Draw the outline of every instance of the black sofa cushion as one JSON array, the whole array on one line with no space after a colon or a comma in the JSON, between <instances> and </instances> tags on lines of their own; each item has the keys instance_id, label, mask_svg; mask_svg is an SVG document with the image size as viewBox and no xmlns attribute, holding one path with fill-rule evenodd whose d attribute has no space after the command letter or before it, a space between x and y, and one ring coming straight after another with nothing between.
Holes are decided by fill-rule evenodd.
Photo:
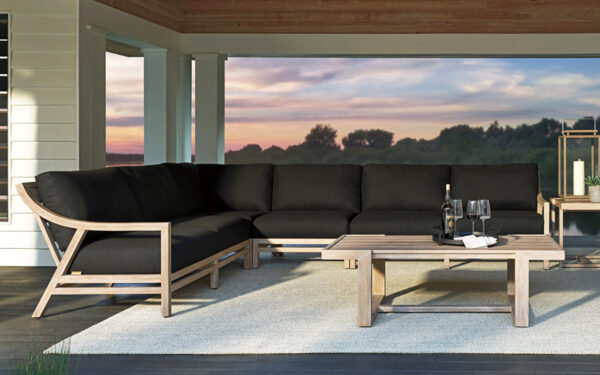
<instances>
[{"instance_id":1,"label":"black sofa cushion","mask_svg":"<svg viewBox=\"0 0 600 375\"><path fill-rule=\"evenodd\" d=\"M490 225L494 227L498 234L544 234L544 223L543 216L538 214L534 211L518 210L496 210L492 209L492 218L485 221L487 229ZM457 229L460 231L471 231L471 222L465 219L457 221ZM482 227L481 220L476 220L475 225L476 231L480 231Z\"/></svg>"},{"instance_id":2,"label":"black sofa cushion","mask_svg":"<svg viewBox=\"0 0 600 375\"><path fill-rule=\"evenodd\" d=\"M385 165L363 165L362 180L362 211L379 210L434 210L439 209L444 200L445 185L450 183L450 165Z\"/></svg>"},{"instance_id":3,"label":"black sofa cushion","mask_svg":"<svg viewBox=\"0 0 600 375\"><path fill-rule=\"evenodd\" d=\"M202 211L255 211L266 212L270 210L273 179L273 165L269 164L228 165L210 164L197 164L200 182L200 196L204 197L201 207Z\"/></svg>"},{"instance_id":4,"label":"black sofa cushion","mask_svg":"<svg viewBox=\"0 0 600 375\"><path fill-rule=\"evenodd\" d=\"M185 216L198 211L203 197L198 193L200 189L200 181L197 167L191 163L163 163L169 171L175 182L180 198L184 205L183 210Z\"/></svg>"},{"instance_id":5,"label":"black sofa cushion","mask_svg":"<svg viewBox=\"0 0 600 375\"><path fill-rule=\"evenodd\" d=\"M272 210L335 210L355 212L359 212L361 205L361 167L357 165L276 165L274 171L273 194L273 201Z\"/></svg>"},{"instance_id":6,"label":"black sofa cushion","mask_svg":"<svg viewBox=\"0 0 600 375\"><path fill-rule=\"evenodd\" d=\"M293 210L291 211L277 211L265 214L255 219L253 223L254 227L253 234L253 238L336 238L343 234L348 234L348 225L354 213L346 211L325 211L313 210L305 211Z\"/></svg>"},{"instance_id":7,"label":"black sofa cushion","mask_svg":"<svg viewBox=\"0 0 600 375\"><path fill-rule=\"evenodd\" d=\"M150 165L146 166L122 167L117 168L122 171L129 186L134 195L145 221L161 221L184 215L185 211L183 203L176 184L167 167L163 165Z\"/></svg>"},{"instance_id":8,"label":"black sofa cushion","mask_svg":"<svg viewBox=\"0 0 600 375\"><path fill-rule=\"evenodd\" d=\"M218 251L223 250L250 238L251 230L251 223L249 220L234 216L203 214L174 219L172 223L173 228L199 228L211 230L217 233L218 239Z\"/></svg>"},{"instance_id":9,"label":"black sofa cushion","mask_svg":"<svg viewBox=\"0 0 600 375\"><path fill-rule=\"evenodd\" d=\"M130 222L141 221L143 217L135 198L121 171L113 168L84 171L62 171L46 172L36 176L39 197L44 206L54 212L69 218L89 221L112 222ZM51 224L50 228L55 241L61 250L66 250L75 230ZM86 240L91 240L102 234L96 232L88 232Z\"/></svg>"},{"instance_id":10,"label":"black sofa cushion","mask_svg":"<svg viewBox=\"0 0 600 375\"><path fill-rule=\"evenodd\" d=\"M538 170L536 164L500 164L496 165L451 165L451 182L452 196L463 200L465 208L468 199L489 199L492 210L537 210L538 180Z\"/></svg>"},{"instance_id":11,"label":"black sofa cushion","mask_svg":"<svg viewBox=\"0 0 600 375\"><path fill-rule=\"evenodd\" d=\"M437 210L382 210L378 211L368 211L360 213L350 222L350 234L376 234L399 235L424 235L431 234L431 227L440 224L441 218L441 213Z\"/></svg>"},{"instance_id":12,"label":"black sofa cushion","mask_svg":"<svg viewBox=\"0 0 600 375\"><path fill-rule=\"evenodd\" d=\"M160 273L160 234L156 232L128 232L124 233L116 233L104 236L84 245L76 255L69 271L80 271L84 274L153 274ZM218 252L218 242L217 233L209 229L195 228L172 228L171 245L172 249L171 260L171 270L174 272L192 264Z\"/></svg>"}]
</instances>

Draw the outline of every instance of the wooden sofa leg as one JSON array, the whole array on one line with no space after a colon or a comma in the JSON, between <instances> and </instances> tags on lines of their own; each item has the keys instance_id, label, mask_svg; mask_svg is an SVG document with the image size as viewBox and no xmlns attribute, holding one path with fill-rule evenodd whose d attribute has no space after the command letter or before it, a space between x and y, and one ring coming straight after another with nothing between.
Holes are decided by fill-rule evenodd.
<instances>
[{"instance_id":1,"label":"wooden sofa leg","mask_svg":"<svg viewBox=\"0 0 600 375\"><path fill-rule=\"evenodd\" d=\"M252 241L252 266L255 270L256 269L260 267L260 258L259 245L258 241Z\"/></svg>"},{"instance_id":2,"label":"wooden sofa leg","mask_svg":"<svg viewBox=\"0 0 600 375\"><path fill-rule=\"evenodd\" d=\"M219 269L216 269L216 270L210 273L210 288L213 289L217 289L219 286ZM217 263L215 260L215 264Z\"/></svg>"},{"instance_id":3,"label":"wooden sofa leg","mask_svg":"<svg viewBox=\"0 0 600 375\"><path fill-rule=\"evenodd\" d=\"M251 239L247 241L247 250L244 256L243 267L245 269L249 269L253 268L253 240Z\"/></svg>"},{"instance_id":4,"label":"wooden sofa leg","mask_svg":"<svg viewBox=\"0 0 600 375\"><path fill-rule=\"evenodd\" d=\"M356 260L354 259L348 259L344 260L344 268L347 269L356 269L357 267Z\"/></svg>"},{"instance_id":5,"label":"wooden sofa leg","mask_svg":"<svg viewBox=\"0 0 600 375\"><path fill-rule=\"evenodd\" d=\"M444 258L444 268L447 270L451 269L450 268L450 259L448 258Z\"/></svg>"},{"instance_id":6,"label":"wooden sofa leg","mask_svg":"<svg viewBox=\"0 0 600 375\"><path fill-rule=\"evenodd\" d=\"M550 267L549 260L545 259L547 260L543 260L543 269L545 270L549 270Z\"/></svg>"}]
</instances>

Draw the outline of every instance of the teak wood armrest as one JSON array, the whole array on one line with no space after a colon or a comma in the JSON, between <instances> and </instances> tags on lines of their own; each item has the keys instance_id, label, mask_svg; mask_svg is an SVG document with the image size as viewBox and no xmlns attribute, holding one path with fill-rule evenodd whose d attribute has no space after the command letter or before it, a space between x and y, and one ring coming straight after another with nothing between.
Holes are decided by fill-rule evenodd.
<instances>
[{"instance_id":1,"label":"teak wood armrest","mask_svg":"<svg viewBox=\"0 0 600 375\"><path fill-rule=\"evenodd\" d=\"M251 268L251 251L250 240L243 241L173 273L171 269L171 222L97 222L73 219L61 215L46 208L39 200L36 182L17 184L17 190L24 202L33 212L45 241L57 267L32 316L38 318L42 316L52 295L127 294L161 294L161 312L164 317L171 316L171 292L209 274L211 278L211 288L218 288L218 277L219 269L244 255L244 268ZM133 231L160 232L160 274L106 274L66 275L88 231L109 231L114 232ZM63 255L58 248L49 229L49 222L76 230ZM138 284L159 283L160 286L151 285L133 286L115 286L116 283L127 284ZM99 283L107 286L88 286Z\"/></svg>"},{"instance_id":2,"label":"teak wood armrest","mask_svg":"<svg viewBox=\"0 0 600 375\"><path fill-rule=\"evenodd\" d=\"M161 295L161 310L164 317L171 316L171 222L97 222L73 219L58 214L43 206L38 197L36 183L17 184L17 190L24 202L34 213L39 226L57 267L54 274L41 298L32 317L41 317L50 299L53 294L90 294L91 288L70 288L62 285L69 279L66 274L88 231L110 231L114 232L133 231L160 232L160 274L156 275L160 283L160 288L152 287L141 287L136 290L141 293L147 292L154 294L159 290ZM67 248L62 256L53 239L48 227L48 222L76 230ZM107 292L117 292L109 275L105 275L111 286L102 289ZM137 276L143 279L144 275L131 275L130 282L135 282ZM81 282L87 282L86 276L81 276ZM115 279L122 278L121 275L114 275ZM91 275L92 280L97 276Z\"/></svg>"}]
</instances>

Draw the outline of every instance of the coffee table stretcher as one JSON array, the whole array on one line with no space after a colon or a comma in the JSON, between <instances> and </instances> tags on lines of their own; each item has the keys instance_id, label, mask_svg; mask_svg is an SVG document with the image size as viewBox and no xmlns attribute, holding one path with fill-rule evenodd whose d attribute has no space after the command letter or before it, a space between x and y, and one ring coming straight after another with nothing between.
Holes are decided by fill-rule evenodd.
<instances>
[{"instance_id":1,"label":"coffee table stretcher","mask_svg":"<svg viewBox=\"0 0 600 375\"><path fill-rule=\"evenodd\" d=\"M342 249L336 250L335 246L340 245L341 239L328 247L323 253L323 259L351 259L357 261L358 297L358 325L362 327L371 327L376 318L378 313L415 313L419 312L436 313L511 313L515 327L529 327L529 265L530 257L526 251L516 251L512 254L502 251L494 252L492 248L481 251L458 248L454 250L431 250L432 245L428 243L425 236L420 237L420 241L413 236L405 236L404 245L408 243L421 250L357 250L353 248L346 250ZM508 305L381 305L386 293L385 282L386 260L428 260L443 259L450 254L453 259L484 259L507 260L507 289ZM546 242L553 248L538 255L534 259L542 257L559 260L564 259L564 251L557 246L556 242ZM358 245L362 243L367 244L366 239L361 238ZM403 236L396 236L400 242ZM548 239L548 236L540 236Z\"/></svg>"}]
</instances>

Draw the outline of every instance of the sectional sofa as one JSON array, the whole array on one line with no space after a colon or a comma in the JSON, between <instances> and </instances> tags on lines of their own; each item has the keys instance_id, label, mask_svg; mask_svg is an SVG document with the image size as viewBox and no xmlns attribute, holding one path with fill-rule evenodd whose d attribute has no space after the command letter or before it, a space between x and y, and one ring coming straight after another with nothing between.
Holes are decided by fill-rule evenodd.
<instances>
[{"instance_id":1,"label":"sectional sofa","mask_svg":"<svg viewBox=\"0 0 600 375\"><path fill-rule=\"evenodd\" d=\"M549 204L540 197L537 165L531 164L477 165L234 165L167 163L159 165L108 168L88 171L48 172L37 175L36 182L20 184L17 188L23 200L33 211L56 264L57 268L33 315L41 317L51 296L58 294L160 294L162 315L171 316L171 292L210 274L210 287L217 288L219 268L243 256L245 268L259 267L259 252L318 251L342 234L429 234L431 226L439 224L439 209L444 197L444 186L450 182L453 197L466 199L489 198L492 206L492 224L502 233L549 233ZM459 231L468 228L469 222L459 222Z\"/></svg>"}]
</instances>

